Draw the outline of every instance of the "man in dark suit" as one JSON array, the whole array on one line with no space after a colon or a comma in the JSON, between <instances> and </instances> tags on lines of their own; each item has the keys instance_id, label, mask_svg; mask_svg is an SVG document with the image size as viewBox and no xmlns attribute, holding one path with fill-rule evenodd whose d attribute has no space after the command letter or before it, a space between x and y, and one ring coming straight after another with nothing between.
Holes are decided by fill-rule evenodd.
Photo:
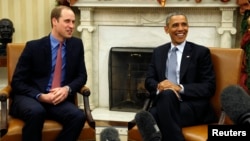
<instances>
[{"instance_id":1,"label":"man in dark suit","mask_svg":"<svg viewBox=\"0 0 250 141\"><path fill-rule=\"evenodd\" d=\"M41 141L42 137L41 133L44 121L47 117L57 121L63 125L63 129L56 139L58 141L76 141L84 125L86 118L84 114L74 103L74 96L79 89L87 82L87 76L84 59L83 45L82 40L74 37L72 37L75 24L75 15L71 8L66 6L58 6L53 9L51 13L51 23L52 29L49 35L38 40L28 41L20 57L15 70L11 84L13 91L11 95L13 100L11 105L10 114L23 120L25 124L22 130L22 141ZM62 48L61 55L62 64L59 72L54 73L56 64L57 52L60 44ZM58 86L52 88L53 77L57 75L60 71L61 75L59 78L60 81Z\"/></svg>"},{"instance_id":2,"label":"man in dark suit","mask_svg":"<svg viewBox=\"0 0 250 141\"><path fill-rule=\"evenodd\" d=\"M146 89L150 92L150 96L154 99L153 105L150 110L156 121L162 133L162 141L185 141L184 137L182 133L182 127L192 125L209 122L215 120L214 112L209 103L210 98L214 93L216 88L215 81L215 74L209 49L203 46L190 42L186 41L189 26L187 18L183 13L172 13L167 16L166 21L165 32L171 36L171 42L160 46L154 49L152 57L147 74L145 84ZM169 63L172 48L177 48L176 54L177 56L177 62L173 68L177 78L171 81L169 74L165 72L172 69L169 67Z\"/></svg>"}]
</instances>

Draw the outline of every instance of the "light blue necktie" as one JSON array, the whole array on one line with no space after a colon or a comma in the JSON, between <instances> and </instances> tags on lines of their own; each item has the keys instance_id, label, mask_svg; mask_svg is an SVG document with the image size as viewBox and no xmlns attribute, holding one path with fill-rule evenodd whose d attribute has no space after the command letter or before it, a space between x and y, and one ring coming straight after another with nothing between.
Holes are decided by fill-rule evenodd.
<instances>
[{"instance_id":1,"label":"light blue necktie","mask_svg":"<svg viewBox=\"0 0 250 141\"><path fill-rule=\"evenodd\" d=\"M169 80L174 83L177 84L177 76L176 72L177 64L177 57L176 52L178 49L179 48L175 47L171 50L171 52L170 56L168 60L167 72L167 76L166 76L168 80Z\"/></svg>"}]
</instances>

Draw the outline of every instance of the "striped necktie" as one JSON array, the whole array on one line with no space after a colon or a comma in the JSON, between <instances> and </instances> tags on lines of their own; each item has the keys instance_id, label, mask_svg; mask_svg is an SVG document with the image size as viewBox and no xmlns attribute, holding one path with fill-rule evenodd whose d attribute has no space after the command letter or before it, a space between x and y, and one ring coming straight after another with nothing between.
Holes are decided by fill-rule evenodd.
<instances>
[{"instance_id":1,"label":"striped necktie","mask_svg":"<svg viewBox=\"0 0 250 141\"><path fill-rule=\"evenodd\" d=\"M55 67L54 74L52 82L52 86L51 88L61 87L59 86L61 86L61 82L62 66L62 43L60 43L57 51L57 54Z\"/></svg>"}]
</instances>

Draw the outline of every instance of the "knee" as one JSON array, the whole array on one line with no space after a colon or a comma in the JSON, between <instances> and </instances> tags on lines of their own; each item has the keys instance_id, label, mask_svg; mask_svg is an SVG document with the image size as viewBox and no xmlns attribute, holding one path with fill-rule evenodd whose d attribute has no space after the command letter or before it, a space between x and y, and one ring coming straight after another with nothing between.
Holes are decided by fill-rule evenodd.
<instances>
[{"instance_id":1,"label":"knee","mask_svg":"<svg viewBox=\"0 0 250 141\"><path fill-rule=\"evenodd\" d=\"M86 117L84 112L81 110L76 110L74 113L73 118L74 116L74 120L80 122L78 123L83 122L83 124L86 120Z\"/></svg>"},{"instance_id":2,"label":"knee","mask_svg":"<svg viewBox=\"0 0 250 141\"><path fill-rule=\"evenodd\" d=\"M159 95L157 99L156 105L160 106L161 108L162 106L168 108L166 107L170 107L170 108L174 106L179 106L179 101L177 97L173 91L171 90L166 90L161 93Z\"/></svg>"},{"instance_id":3,"label":"knee","mask_svg":"<svg viewBox=\"0 0 250 141\"><path fill-rule=\"evenodd\" d=\"M32 119L44 119L46 116L46 110L42 107L29 106L31 107L27 109L23 112L25 117L27 120Z\"/></svg>"},{"instance_id":4,"label":"knee","mask_svg":"<svg viewBox=\"0 0 250 141\"><path fill-rule=\"evenodd\" d=\"M172 90L164 90L163 92L159 94L159 96L160 98L158 99L164 99L164 101L167 100L171 100L172 102L172 100L177 98L175 94Z\"/></svg>"}]
</instances>

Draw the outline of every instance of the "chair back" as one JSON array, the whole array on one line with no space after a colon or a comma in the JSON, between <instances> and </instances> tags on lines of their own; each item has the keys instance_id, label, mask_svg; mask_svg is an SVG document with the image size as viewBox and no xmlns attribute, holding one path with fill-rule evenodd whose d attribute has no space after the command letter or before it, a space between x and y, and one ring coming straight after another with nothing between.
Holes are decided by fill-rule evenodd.
<instances>
[{"instance_id":1,"label":"chair back","mask_svg":"<svg viewBox=\"0 0 250 141\"><path fill-rule=\"evenodd\" d=\"M10 84L12 79L12 77L16 67L16 65L21 54L25 46L25 44L23 43L8 43L7 46L7 62L8 84Z\"/></svg>"},{"instance_id":2,"label":"chair back","mask_svg":"<svg viewBox=\"0 0 250 141\"><path fill-rule=\"evenodd\" d=\"M233 48L235 49L229 48L221 48L211 47L210 50L212 56L212 60L214 67L214 68L216 75L216 91L214 96L212 97L211 102L215 110L217 116L220 117L221 113L221 109L220 94L221 94L223 89L228 86L234 84L240 84L241 68L243 60L243 50L239 48Z\"/></svg>"}]
</instances>

